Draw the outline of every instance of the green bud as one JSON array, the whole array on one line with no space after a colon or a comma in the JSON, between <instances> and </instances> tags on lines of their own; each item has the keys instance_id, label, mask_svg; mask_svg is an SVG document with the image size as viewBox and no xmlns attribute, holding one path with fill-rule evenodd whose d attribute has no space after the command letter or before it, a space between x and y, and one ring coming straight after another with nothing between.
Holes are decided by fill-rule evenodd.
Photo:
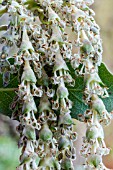
<instances>
[{"instance_id":1,"label":"green bud","mask_svg":"<svg viewBox=\"0 0 113 170\"><path fill-rule=\"evenodd\" d=\"M64 84L61 83L58 88L57 91L57 96L62 99L63 98L67 98L69 94L67 89Z\"/></svg>"},{"instance_id":2,"label":"green bud","mask_svg":"<svg viewBox=\"0 0 113 170\"><path fill-rule=\"evenodd\" d=\"M61 150L67 148L69 145L70 147L70 143L69 139L68 139L65 137L60 137L58 143L58 149Z\"/></svg>"},{"instance_id":3,"label":"green bud","mask_svg":"<svg viewBox=\"0 0 113 170\"><path fill-rule=\"evenodd\" d=\"M26 31L25 25L23 29L23 34L22 41L20 49L23 51L25 51L30 50L31 52L35 50L34 49L31 42L30 42L29 38L27 34L27 29Z\"/></svg>"},{"instance_id":4,"label":"green bud","mask_svg":"<svg viewBox=\"0 0 113 170\"><path fill-rule=\"evenodd\" d=\"M67 159L65 159L61 162L61 166L63 170L72 170L72 164L71 160L66 158Z\"/></svg>"},{"instance_id":5,"label":"green bud","mask_svg":"<svg viewBox=\"0 0 113 170\"><path fill-rule=\"evenodd\" d=\"M93 95L92 97L92 101L91 106L92 104L92 109L93 109L99 113L101 116L106 110L105 106L103 102L97 95Z\"/></svg>"},{"instance_id":6,"label":"green bud","mask_svg":"<svg viewBox=\"0 0 113 170\"><path fill-rule=\"evenodd\" d=\"M56 56L55 63L53 70L53 72L55 72L62 69L67 70L69 70L67 66L60 53L59 51Z\"/></svg>"},{"instance_id":7,"label":"green bud","mask_svg":"<svg viewBox=\"0 0 113 170\"><path fill-rule=\"evenodd\" d=\"M25 135L28 139L32 140L36 140L36 138L35 129L31 128L33 127L27 126L25 128Z\"/></svg>"},{"instance_id":8,"label":"green bud","mask_svg":"<svg viewBox=\"0 0 113 170\"><path fill-rule=\"evenodd\" d=\"M54 166L55 170L61 170L61 168L59 162L55 160L54 162Z\"/></svg>"},{"instance_id":9,"label":"green bud","mask_svg":"<svg viewBox=\"0 0 113 170\"><path fill-rule=\"evenodd\" d=\"M29 101L28 100L24 102L23 106L22 111L24 114L29 112L34 111L35 114L37 112L37 108L33 98Z\"/></svg>"},{"instance_id":10,"label":"green bud","mask_svg":"<svg viewBox=\"0 0 113 170\"><path fill-rule=\"evenodd\" d=\"M41 159L39 163L39 167L40 167L44 168L45 166L46 170L50 170L50 168L54 168L54 162L53 157L46 156L46 157Z\"/></svg>"},{"instance_id":11,"label":"green bud","mask_svg":"<svg viewBox=\"0 0 113 170\"><path fill-rule=\"evenodd\" d=\"M21 81L24 81L32 83L36 83L36 81L37 81L34 73L29 64L29 61L25 61L24 71L23 72L22 76Z\"/></svg>"},{"instance_id":12,"label":"green bud","mask_svg":"<svg viewBox=\"0 0 113 170\"><path fill-rule=\"evenodd\" d=\"M31 157L32 157L28 151L25 151L20 157L21 164L19 165L21 165L30 161Z\"/></svg>"},{"instance_id":13,"label":"green bud","mask_svg":"<svg viewBox=\"0 0 113 170\"><path fill-rule=\"evenodd\" d=\"M38 167L40 160L40 159L37 155L35 162Z\"/></svg>"},{"instance_id":14,"label":"green bud","mask_svg":"<svg viewBox=\"0 0 113 170\"><path fill-rule=\"evenodd\" d=\"M87 129L86 133L86 137L89 142L91 139L96 139L97 135L96 132L97 134L97 130L96 129L92 129L91 131L91 129Z\"/></svg>"},{"instance_id":15,"label":"green bud","mask_svg":"<svg viewBox=\"0 0 113 170\"><path fill-rule=\"evenodd\" d=\"M99 155L90 155L87 161L90 165L93 165L96 169L98 166L102 161L102 157Z\"/></svg>"},{"instance_id":16,"label":"green bud","mask_svg":"<svg viewBox=\"0 0 113 170\"><path fill-rule=\"evenodd\" d=\"M39 109L39 111L40 113L44 111L50 111L50 103L47 96L44 94L40 100Z\"/></svg>"},{"instance_id":17,"label":"green bud","mask_svg":"<svg viewBox=\"0 0 113 170\"><path fill-rule=\"evenodd\" d=\"M50 141L48 140L52 140L52 133L47 124L46 122L42 127L42 128L39 134L39 138L43 140L45 142Z\"/></svg>"},{"instance_id":18,"label":"green bud","mask_svg":"<svg viewBox=\"0 0 113 170\"><path fill-rule=\"evenodd\" d=\"M101 85L104 86L104 85L99 76L98 73L95 73L91 74L86 74L85 73L84 80L86 83L87 88L89 86L91 86L92 82L94 84L96 82Z\"/></svg>"},{"instance_id":19,"label":"green bud","mask_svg":"<svg viewBox=\"0 0 113 170\"><path fill-rule=\"evenodd\" d=\"M85 54L90 54L93 50L94 52L94 50L90 42L86 40L82 43L84 43L82 47L80 48L81 52Z\"/></svg>"},{"instance_id":20,"label":"green bud","mask_svg":"<svg viewBox=\"0 0 113 170\"><path fill-rule=\"evenodd\" d=\"M70 113L66 113L68 114L60 115L59 118L59 125L63 124L68 125L72 125L73 123L73 121L71 117Z\"/></svg>"},{"instance_id":21,"label":"green bud","mask_svg":"<svg viewBox=\"0 0 113 170\"><path fill-rule=\"evenodd\" d=\"M82 30L81 33L81 40L83 44L83 45L80 49L82 53L87 54L91 54L89 53L94 52L93 46L91 44L84 30Z\"/></svg>"},{"instance_id":22,"label":"green bud","mask_svg":"<svg viewBox=\"0 0 113 170\"><path fill-rule=\"evenodd\" d=\"M99 127L95 125L96 126L93 126L87 129L86 133L86 137L88 141L93 140L94 138L94 140L98 138L99 140L99 138L102 139L104 138L104 134L103 129L101 126L101 124Z\"/></svg>"}]
</instances>

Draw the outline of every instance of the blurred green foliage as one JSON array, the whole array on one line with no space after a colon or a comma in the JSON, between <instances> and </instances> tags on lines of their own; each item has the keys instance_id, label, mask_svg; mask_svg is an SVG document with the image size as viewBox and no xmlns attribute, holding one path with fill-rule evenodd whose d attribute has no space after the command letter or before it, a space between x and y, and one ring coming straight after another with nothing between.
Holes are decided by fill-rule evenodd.
<instances>
[{"instance_id":1,"label":"blurred green foliage","mask_svg":"<svg viewBox=\"0 0 113 170\"><path fill-rule=\"evenodd\" d=\"M18 159L19 161L19 156L20 152L17 146L17 145L16 141L9 137L7 137L1 136L0 139L0 170L14 170L16 169L16 165L17 167L19 163Z\"/></svg>"}]
</instances>

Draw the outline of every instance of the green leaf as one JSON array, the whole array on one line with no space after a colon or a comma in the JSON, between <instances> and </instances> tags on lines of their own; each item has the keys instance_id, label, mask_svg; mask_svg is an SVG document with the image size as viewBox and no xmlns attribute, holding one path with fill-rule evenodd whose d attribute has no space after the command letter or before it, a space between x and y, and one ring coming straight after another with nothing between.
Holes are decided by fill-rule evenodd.
<instances>
[{"instance_id":1,"label":"green leaf","mask_svg":"<svg viewBox=\"0 0 113 170\"><path fill-rule=\"evenodd\" d=\"M71 114L72 118L77 119L79 119L78 115L80 114L84 114L85 110L89 107L84 103L83 97L84 89L84 78L81 76L77 76L75 72L69 64L68 65L70 72L71 70L71 75L75 81L75 86L73 87L68 86L67 89L68 87L69 93L69 98L72 102L73 103L71 111Z\"/></svg>"},{"instance_id":2,"label":"green leaf","mask_svg":"<svg viewBox=\"0 0 113 170\"><path fill-rule=\"evenodd\" d=\"M109 112L113 111L113 74L112 74L104 63L103 62L99 68L99 75L102 81L108 88L108 90L107 90L109 95L110 96L106 98L102 98L103 101L105 105L108 112Z\"/></svg>"},{"instance_id":3,"label":"green leaf","mask_svg":"<svg viewBox=\"0 0 113 170\"><path fill-rule=\"evenodd\" d=\"M71 114L72 118L77 119L79 119L78 115L80 114L84 114L85 110L89 107L84 103L83 97L84 87L84 82L83 77L79 77L75 76L75 86L71 88L69 88L69 95L70 93L69 97L70 99L73 103L72 109L71 110Z\"/></svg>"},{"instance_id":4,"label":"green leaf","mask_svg":"<svg viewBox=\"0 0 113 170\"><path fill-rule=\"evenodd\" d=\"M77 119L79 119L78 115L81 114L83 115L85 111L88 107L88 106L84 104L83 98L84 86L84 81L83 77L77 77L75 74L73 69L69 66L70 71L71 69L71 74L72 76L75 80L75 86L70 88L71 87L68 87L69 93L69 97L72 102L73 102L73 106L71 112L71 114L72 118ZM113 111L113 75L108 69L104 63L103 62L99 68L99 74L100 78L105 85L106 87L107 85L109 97L105 98L102 98L103 101L108 112L109 112Z\"/></svg>"},{"instance_id":5,"label":"green leaf","mask_svg":"<svg viewBox=\"0 0 113 170\"><path fill-rule=\"evenodd\" d=\"M7 87L4 88L3 86L3 82L2 75L0 75L0 114L3 114L11 117L11 114L10 105L12 102L15 95L15 90L18 86L18 82L17 77L16 75L11 75L10 81Z\"/></svg>"}]
</instances>

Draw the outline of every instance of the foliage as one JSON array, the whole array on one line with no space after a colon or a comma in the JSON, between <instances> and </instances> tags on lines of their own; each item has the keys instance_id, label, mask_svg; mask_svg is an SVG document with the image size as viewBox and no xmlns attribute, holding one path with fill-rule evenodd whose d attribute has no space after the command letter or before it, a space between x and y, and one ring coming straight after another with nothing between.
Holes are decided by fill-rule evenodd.
<instances>
[{"instance_id":1,"label":"foliage","mask_svg":"<svg viewBox=\"0 0 113 170\"><path fill-rule=\"evenodd\" d=\"M0 169L3 170L15 170L15 167L19 164L19 160L18 162L20 152L17 147L16 141L14 141L14 139L9 138L11 137L6 137L2 136L0 138L0 156L1 154L0 159Z\"/></svg>"}]
</instances>

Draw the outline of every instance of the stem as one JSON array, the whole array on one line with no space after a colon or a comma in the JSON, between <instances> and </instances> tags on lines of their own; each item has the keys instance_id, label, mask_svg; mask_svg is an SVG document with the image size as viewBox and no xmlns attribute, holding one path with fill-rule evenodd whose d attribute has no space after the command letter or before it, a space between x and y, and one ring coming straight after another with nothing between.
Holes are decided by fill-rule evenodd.
<instances>
[{"instance_id":1,"label":"stem","mask_svg":"<svg viewBox=\"0 0 113 170\"><path fill-rule=\"evenodd\" d=\"M17 91L19 89L17 88L0 88L0 92L1 92L4 91L2 92L7 91Z\"/></svg>"}]
</instances>

